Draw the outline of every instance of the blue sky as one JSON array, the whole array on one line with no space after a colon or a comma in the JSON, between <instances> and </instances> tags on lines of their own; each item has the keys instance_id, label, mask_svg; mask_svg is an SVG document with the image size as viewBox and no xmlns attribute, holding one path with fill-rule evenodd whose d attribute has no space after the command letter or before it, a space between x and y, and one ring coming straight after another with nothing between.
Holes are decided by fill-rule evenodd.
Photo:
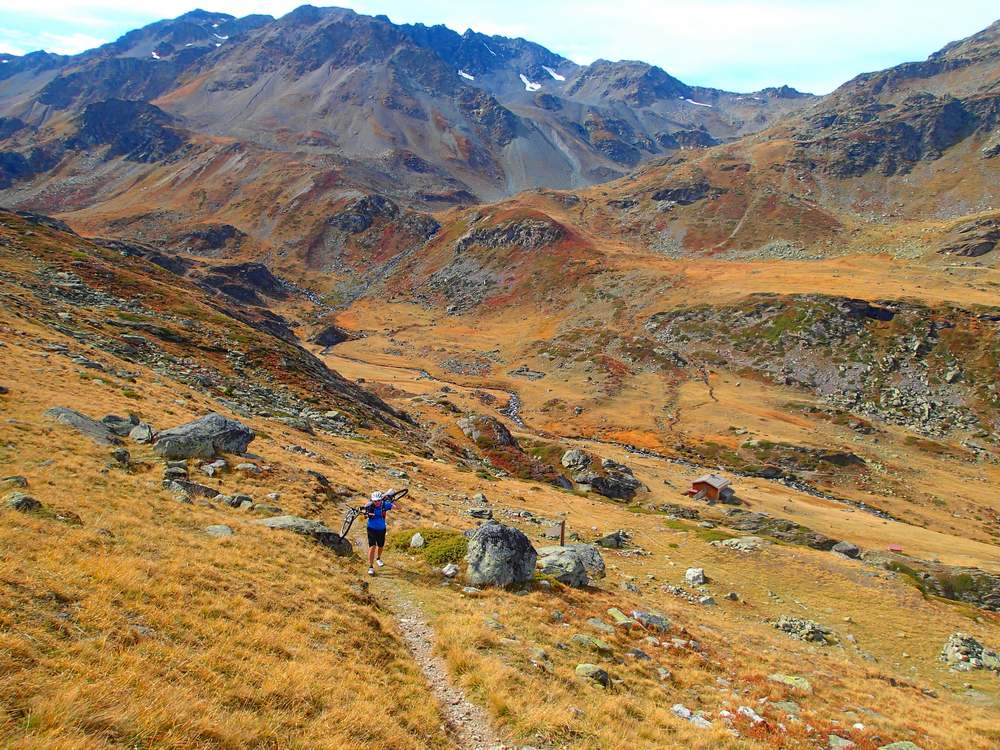
<instances>
[{"instance_id":1,"label":"blue sky","mask_svg":"<svg viewBox=\"0 0 1000 750\"><path fill-rule=\"evenodd\" d=\"M915 0L472 0L345 0L336 4L366 13L384 13L397 22L443 23L460 32L469 27L481 32L528 38L582 64L597 59L639 59L656 64L687 83L743 91L786 83L803 90L824 94L858 73L881 69L905 61L922 59L948 42L974 33L1000 18L998 0L953 0L949 2ZM302 3L284 0L160 0L150 12L133 0L43 0L32 9L25 0L0 0L0 52L22 53L39 48L70 54L110 40L133 28L198 7L238 15L261 12L280 16Z\"/></svg>"}]
</instances>

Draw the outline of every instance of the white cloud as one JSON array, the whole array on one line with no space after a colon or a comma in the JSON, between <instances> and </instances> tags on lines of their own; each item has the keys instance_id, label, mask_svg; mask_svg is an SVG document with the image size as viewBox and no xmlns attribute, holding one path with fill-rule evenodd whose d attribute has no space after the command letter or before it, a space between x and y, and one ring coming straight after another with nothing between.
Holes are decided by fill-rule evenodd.
<instances>
[{"instance_id":1,"label":"white cloud","mask_svg":"<svg viewBox=\"0 0 1000 750\"><path fill-rule=\"evenodd\" d=\"M0 51L20 55L40 48L59 54L75 54L102 44L105 40L101 38L80 32L64 33L41 32L35 33L29 33L14 29L6 28L0 28Z\"/></svg>"}]
</instances>

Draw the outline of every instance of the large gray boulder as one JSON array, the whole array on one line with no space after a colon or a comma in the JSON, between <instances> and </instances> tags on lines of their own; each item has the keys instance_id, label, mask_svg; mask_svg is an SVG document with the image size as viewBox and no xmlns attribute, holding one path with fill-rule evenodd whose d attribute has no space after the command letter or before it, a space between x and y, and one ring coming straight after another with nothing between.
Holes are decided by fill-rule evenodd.
<instances>
[{"instance_id":1,"label":"large gray boulder","mask_svg":"<svg viewBox=\"0 0 1000 750\"><path fill-rule=\"evenodd\" d=\"M584 588L588 582L587 570L583 563L577 550L568 546L550 546L539 548L538 553L538 559L537 563L541 573L552 577L563 584L576 588Z\"/></svg>"},{"instance_id":2,"label":"large gray boulder","mask_svg":"<svg viewBox=\"0 0 1000 750\"><path fill-rule=\"evenodd\" d=\"M482 525L471 537L468 545L466 578L470 584L477 587L488 586L504 587L517 583L528 582L533 576L538 555L527 536L517 529L497 523Z\"/></svg>"},{"instance_id":3,"label":"large gray boulder","mask_svg":"<svg viewBox=\"0 0 1000 750\"><path fill-rule=\"evenodd\" d=\"M64 407L53 407L44 412L45 416L59 423L73 428L97 444L102 446L119 445L121 441L108 426L72 409Z\"/></svg>"},{"instance_id":4,"label":"large gray boulder","mask_svg":"<svg viewBox=\"0 0 1000 750\"><path fill-rule=\"evenodd\" d=\"M587 483L595 493L616 500L628 501L634 498L638 490L643 487L642 483L632 475L631 470L626 466L612 462L610 464L606 458L604 463L607 468L605 475L597 475L590 477Z\"/></svg>"},{"instance_id":5,"label":"large gray boulder","mask_svg":"<svg viewBox=\"0 0 1000 750\"><path fill-rule=\"evenodd\" d=\"M237 421L216 413L211 413L195 421L160 432L156 436L153 446L153 451L165 459L212 458L220 453L244 453L256 434L248 427Z\"/></svg>"},{"instance_id":6,"label":"large gray boulder","mask_svg":"<svg viewBox=\"0 0 1000 750\"><path fill-rule=\"evenodd\" d=\"M321 522L292 515L282 515L256 521L252 523L274 529L289 531L311 538L334 551L337 555L348 556L353 552L353 548L349 540L342 537Z\"/></svg>"},{"instance_id":7,"label":"large gray boulder","mask_svg":"<svg viewBox=\"0 0 1000 750\"><path fill-rule=\"evenodd\" d=\"M603 579L606 575L606 566L598 547L592 544L579 543L579 544L568 545L576 551L587 572L588 576L593 579Z\"/></svg>"}]
</instances>

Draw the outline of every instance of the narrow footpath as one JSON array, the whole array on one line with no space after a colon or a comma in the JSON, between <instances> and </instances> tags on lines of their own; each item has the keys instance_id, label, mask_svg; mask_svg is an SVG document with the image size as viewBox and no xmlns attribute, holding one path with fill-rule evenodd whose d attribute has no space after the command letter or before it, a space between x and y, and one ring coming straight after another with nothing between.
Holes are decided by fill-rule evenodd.
<instances>
[{"instance_id":1,"label":"narrow footpath","mask_svg":"<svg viewBox=\"0 0 1000 750\"><path fill-rule=\"evenodd\" d=\"M451 682L444 661L434 653L435 632L426 619L420 605L400 591L390 574L382 573L371 582L372 589L394 614L405 643L413 658L420 667L458 750L517 750L500 742L490 723L486 712L467 698L463 690Z\"/></svg>"}]
</instances>

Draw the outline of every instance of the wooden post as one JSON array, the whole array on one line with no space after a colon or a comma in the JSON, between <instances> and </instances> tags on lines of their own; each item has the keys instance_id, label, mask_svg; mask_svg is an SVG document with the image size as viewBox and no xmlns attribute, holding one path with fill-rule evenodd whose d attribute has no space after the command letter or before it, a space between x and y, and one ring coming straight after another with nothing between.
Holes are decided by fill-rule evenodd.
<instances>
[{"instance_id":1,"label":"wooden post","mask_svg":"<svg viewBox=\"0 0 1000 750\"><path fill-rule=\"evenodd\" d=\"M560 546L565 546L565 531L566 523L565 519L560 521Z\"/></svg>"}]
</instances>

